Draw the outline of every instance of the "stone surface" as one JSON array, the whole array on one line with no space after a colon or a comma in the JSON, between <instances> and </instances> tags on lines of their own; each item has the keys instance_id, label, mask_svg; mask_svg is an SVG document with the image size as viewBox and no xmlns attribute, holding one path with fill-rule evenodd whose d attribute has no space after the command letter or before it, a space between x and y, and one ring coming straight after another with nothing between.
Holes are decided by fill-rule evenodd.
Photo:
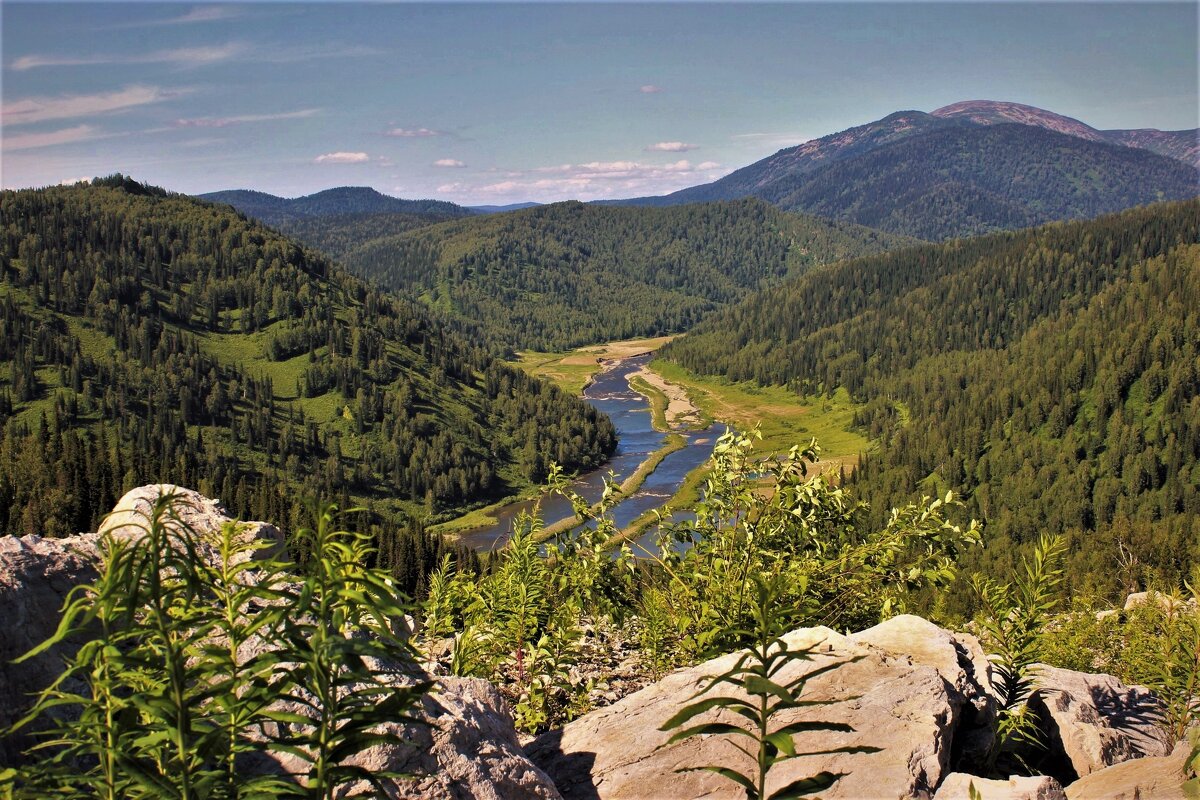
<instances>
[{"instance_id":1,"label":"stone surface","mask_svg":"<svg viewBox=\"0 0 1200 800\"><path fill-rule=\"evenodd\" d=\"M802 698L841 701L779 715L778 725L801 719L847 723L855 729L852 733L819 733L798 736L801 751L871 745L880 752L807 756L783 762L773 770L770 790L823 770L847 774L830 789L821 793L822 798L891 798L929 796L949 770L953 733L964 709L986 691L971 679L979 665L960 654L952 638L925 621L908 617L848 638L826 628L800 629L784 637L792 648L813 647L813 661L794 660L779 676L780 683L838 660L846 663L809 681ZM726 671L739 656L734 653L676 673L608 707L588 714L559 730L543 735L525 749L552 778L565 798L734 798L744 796L735 784L708 772L675 773L678 768L721 764L748 771L752 763L721 736L697 737L667 746L669 735L658 728L688 702L709 676ZM694 722L734 718L713 714L699 717Z\"/></svg>"},{"instance_id":2,"label":"stone surface","mask_svg":"<svg viewBox=\"0 0 1200 800\"><path fill-rule=\"evenodd\" d=\"M1063 788L1055 778L1044 776L1034 776L1030 777L1014 776L1006 780L990 780L963 773L953 773L945 779L935 795L933 800L970 800L970 788L972 784L983 800L1067 800Z\"/></svg>"},{"instance_id":3,"label":"stone surface","mask_svg":"<svg viewBox=\"0 0 1200 800\"><path fill-rule=\"evenodd\" d=\"M1186 743L1181 743L1167 756L1148 756L1127 761L1093 772L1066 787L1067 800L1183 800L1186 796L1182 787L1184 780L1183 767L1190 748Z\"/></svg>"},{"instance_id":4,"label":"stone surface","mask_svg":"<svg viewBox=\"0 0 1200 800\"><path fill-rule=\"evenodd\" d=\"M1030 700L1030 707L1038 712L1046 727L1045 733L1052 753L1066 760L1074 774L1065 773L1058 777L1066 781L1087 775L1108 766L1143 756L1164 756L1170 753L1174 743L1161 727L1160 706L1149 690L1138 686L1127 686L1111 675L1085 673L1039 665L1036 680L1037 688Z\"/></svg>"}]
</instances>

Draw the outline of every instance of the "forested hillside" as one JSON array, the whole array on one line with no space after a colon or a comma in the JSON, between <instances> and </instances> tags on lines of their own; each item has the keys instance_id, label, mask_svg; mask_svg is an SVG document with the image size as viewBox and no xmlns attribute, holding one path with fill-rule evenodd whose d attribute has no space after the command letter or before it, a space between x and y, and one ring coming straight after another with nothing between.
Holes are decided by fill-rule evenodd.
<instances>
[{"instance_id":1,"label":"forested hillside","mask_svg":"<svg viewBox=\"0 0 1200 800\"><path fill-rule=\"evenodd\" d=\"M759 194L784 208L853 222L931 240L974 235L1001 229L1015 229L1057 220L1091 218L1141 204L1195 196L1200 190L1200 173L1193 166L1143 150L1086 140L1026 125L1003 124L986 126L952 126L890 144L853 159L844 160L802 177L781 178Z\"/></svg>"},{"instance_id":2,"label":"forested hillside","mask_svg":"<svg viewBox=\"0 0 1200 800\"><path fill-rule=\"evenodd\" d=\"M419 228L454 219L461 215L438 213L411 213L386 212L367 214L345 214L294 219L280 222L275 227L288 236L336 260L341 260L349 252L370 241L398 235Z\"/></svg>"},{"instance_id":3,"label":"forested hillside","mask_svg":"<svg viewBox=\"0 0 1200 800\"><path fill-rule=\"evenodd\" d=\"M971 101L933 111L899 111L879 120L784 149L709 184L687 188L668 195L612 202L653 206L759 197L788 210L847 221L928 240L938 240L1030 226L1057 220L1090 218L1146 203L1193 197L1200 193L1200 172L1196 168L1197 131L1120 130L1103 132L1070 118L1020 104Z\"/></svg>"},{"instance_id":4,"label":"forested hillside","mask_svg":"<svg viewBox=\"0 0 1200 800\"><path fill-rule=\"evenodd\" d=\"M246 517L293 523L304 494L370 502L391 521L397 512L438 513L543 479L548 458L575 469L597 466L615 445L612 423L582 401L503 365L430 318L421 306L390 296L335 268L327 259L232 211L114 177L93 184L4 193L0 289L0 532L57 534L94 529L100 515L129 487L159 481L194 486Z\"/></svg>"},{"instance_id":5,"label":"forested hillside","mask_svg":"<svg viewBox=\"0 0 1200 800\"><path fill-rule=\"evenodd\" d=\"M1069 573L1075 590L1111 593L1161 577L1176 582L1200 557L1200 202L1153 205L1088 222L1062 224L880 255L818 269L714 316L663 351L665 356L699 372L792 385L804 393L844 386L867 405L857 419L880 443L855 476L858 491L878 510L911 495L951 487L968 495L970 512L987 522L987 547L974 565L995 574L1013 565L1015 548L1045 530L1069 533L1075 562Z\"/></svg>"},{"instance_id":6,"label":"forested hillside","mask_svg":"<svg viewBox=\"0 0 1200 800\"><path fill-rule=\"evenodd\" d=\"M385 195L369 187L337 187L309 195L292 198L285 198L254 190L228 190L199 195L200 199L232 206L241 212L271 226L279 227L285 224L322 217L383 214L432 215L447 218L471 215L476 212L446 201L428 200L408 200Z\"/></svg>"},{"instance_id":7,"label":"forested hillside","mask_svg":"<svg viewBox=\"0 0 1200 800\"><path fill-rule=\"evenodd\" d=\"M717 306L740 299L749 291L829 261L883 250L909 241L852 225L834 224L781 212L756 199L665 209L602 207L569 202L508 213L457 220L368 243L341 256L347 268L390 289L419 296L429 305L452 316L474 321L502 342L518 348L559 349L608 340L684 331Z\"/></svg>"}]
</instances>

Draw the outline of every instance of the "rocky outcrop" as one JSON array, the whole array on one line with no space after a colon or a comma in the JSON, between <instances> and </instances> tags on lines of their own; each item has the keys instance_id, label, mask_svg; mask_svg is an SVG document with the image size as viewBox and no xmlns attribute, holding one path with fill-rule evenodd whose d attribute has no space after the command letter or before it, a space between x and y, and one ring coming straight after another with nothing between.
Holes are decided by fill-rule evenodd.
<instances>
[{"instance_id":1,"label":"rocky outcrop","mask_svg":"<svg viewBox=\"0 0 1200 800\"><path fill-rule=\"evenodd\" d=\"M1036 680L1037 688L1030 700L1030 706L1039 716L1045 728L1044 733L1051 752L1050 763L1062 764L1059 779L1068 782L1121 762L1145 756L1165 756L1170 753L1174 743L1162 728L1161 708L1151 692L1143 687L1127 686L1111 675L1085 673L1039 665Z\"/></svg>"},{"instance_id":2,"label":"rocky outcrop","mask_svg":"<svg viewBox=\"0 0 1200 800\"><path fill-rule=\"evenodd\" d=\"M1007 780L990 780L963 773L953 773L945 779L935 795L933 800L972 800L970 791L973 786L979 796L985 800L1066 800L1066 795L1060 783L1050 776L1012 777Z\"/></svg>"},{"instance_id":3,"label":"rocky outcrop","mask_svg":"<svg viewBox=\"0 0 1200 800\"><path fill-rule=\"evenodd\" d=\"M216 564L215 535L231 520L220 504L193 491L167 485L150 485L126 493L99 531L63 539L0 537L0 602L5 624L0 629L0 727L6 727L25 713L33 696L62 672L64 659L83 643L73 640L18 665L10 662L47 638L57 629L64 601L73 588L97 578L102 536L141 537L152 502L165 493L177 496L171 524L186 524L199 534L201 556ZM449 800L520 798L555 800L560 797L552 782L522 751L510 712L494 686L480 679L441 678L434 693L423 696L416 721L395 723L391 729L410 744L376 746L358 755L354 762L374 772L400 772L424 777L396 780L389 797ZM284 537L274 526L264 523L238 523L238 536L263 545L254 556L281 554ZM0 765L13 762L29 742L22 737L0 738ZM258 760L258 769L288 773L299 771L299 762L264 757ZM398 684L413 680L403 664L391 671ZM411 619L396 621L411 628Z\"/></svg>"},{"instance_id":4,"label":"rocky outcrop","mask_svg":"<svg viewBox=\"0 0 1200 800\"><path fill-rule=\"evenodd\" d=\"M64 660L83 643L70 640L17 665L11 662L50 637L56 631L67 596L75 586L95 580L101 555L101 538L106 532L120 538L143 536L146 516L154 499L166 493L178 497L175 507L178 521L190 526L207 542L231 519L219 503L188 489L164 484L139 487L124 495L98 531L61 539L45 539L39 536L0 537L0 603L4 623L0 630L0 730L24 716L34 697L62 672ZM264 552L278 553L284 544L281 533L271 524L257 522L240 524L239 535L265 544ZM0 764L10 763L28 743L24 737L0 738ZM205 545L201 552L211 559L217 558L214 546Z\"/></svg>"},{"instance_id":5,"label":"rocky outcrop","mask_svg":"<svg viewBox=\"0 0 1200 800\"><path fill-rule=\"evenodd\" d=\"M398 736L404 744L379 744L347 759L347 763L357 765L376 775L392 772L415 777L386 780L387 798L410 800L513 800L524 797L533 800L561 800L561 796L549 777L529 760L521 748L507 704L493 685L483 679L440 677L433 692L423 696L414 720L387 724L382 732ZM272 754L273 766L259 769L289 775L305 774L308 764L289 754ZM366 782L345 787L345 796L373 796ZM304 713L302 708L287 708L292 712Z\"/></svg>"},{"instance_id":6,"label":"rocky outcrop","mask_svg":"<svg viewBox=\"0 0 1200 800\"><path fill-rule=\"evenodd\" d=\"M846 773L823 797L833 798L929 796L949 771L954 735L968 708L974 717L990 712L986 662L971 659L978 645L952 636L919 618L901 617L850 638L825 628L801 629L784 638L793 649L810 648L813 660L795 660L778 677L782 683L836 661L842 665L811 680L803 691L804 700L826 700L832 703L781 714L779 725L808 718L850 724L851 733L823 733L798 739L803 750L873 747L879 751L802 757L783 762L771 774L776 787L823 770ZM699 737L668 745L669 734L658 730L712 676L733 666L737 653L677 672L607 708L589 714L534 741L526 751L549 774L565 798L644 798L648 792L659 798L740 797L742 792L732 783L709 772L676 773L676 769L718 764L748 769L749 761L722 736Z\"/></svg>"},{"instance_id":7,"label":"rocky outcrop","mask_svg":"<svg viewBox=\"0 0 1200 800\"><path fill-rule=\"evenodd\" d=\"M1182 788L1185 778L1183 770L1191 745L1180 742L1168 756L1148 756L1127 761L1095 771L1068 786L1066 792L1067 800L1184 800L1187 796Z\"/></svg>"}]
</instances>

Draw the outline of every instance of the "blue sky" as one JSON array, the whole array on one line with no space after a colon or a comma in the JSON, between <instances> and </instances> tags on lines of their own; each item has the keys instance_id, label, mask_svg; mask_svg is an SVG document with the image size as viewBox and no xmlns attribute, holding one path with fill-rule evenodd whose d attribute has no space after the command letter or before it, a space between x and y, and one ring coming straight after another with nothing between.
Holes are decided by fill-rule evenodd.
<instances>
[{"instance_id":1,"label":"blue sky","mask_svg":"<svg viewBox=\"0 0 1200 800\"><path fill-rule=\"evenodd\" d=\"M0 3L3 114L0 177L5 188L49 184L118 171L185 193L247 187L292 196L339 185L367 185L399 197L434 197L472 204L621 197L660 193L708 181L785 147L906 109L930 110L966 99L1010 100L1050 109L1100 128L1197 127L1197 4L1085 3L534 4L86 4Z\"/></svg>"}]
</instances>

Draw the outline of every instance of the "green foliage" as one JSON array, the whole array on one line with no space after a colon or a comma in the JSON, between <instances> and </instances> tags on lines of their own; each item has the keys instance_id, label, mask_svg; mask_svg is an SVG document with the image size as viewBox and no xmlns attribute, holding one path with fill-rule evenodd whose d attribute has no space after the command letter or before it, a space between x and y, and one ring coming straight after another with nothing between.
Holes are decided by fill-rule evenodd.
<instances>
[{"instance_id":1,"label":"green foliage","mask_svg":"<svg viewBox=\"0 0 1200 800\"><path fill-rule=\"evenodd\" d=\"M997 679L994 683L998 694L997 739L989 758L988 768L994 768L999 757L1019 744L1037 745L1037 724L1027 704L1034 687L1034 664L1043 660L1043 645L1049 620L1058 603L1063 577L1063 562L1066 546L1062 536L1042 535L1035 544L1031 559L1026 559L1010 584L975 574L973 584L981 602L981 624L984 647L989 651Z\"/></svg>"},{"instance_id":2,"label":"green foliage","mask_svg":"<svg viewBox=\"0 0 1200 800\"><path fill-rule=\"evenodd\" d=\"M807 475L818 454L815 441L805 448L795 447L786 456L757 461L752 457L753 437L729 432L715 446L709 475L692 519L665 528L661 563L682 629L678 655L684 659L743 645L742 631L753 630L754 578L777 573L792 576L793 590L782 592L777 611L782 625L823 624L845 628L863 627L905 609L913 591L946 585L955 575L955 564L961 552L979 542L980 530L974 521L964 528L951 522L944 514L959 503L951 496L936 500L928 498L893 511L881 529L862 529L866 507L824 474Z\"/></svg>"},{"instance_id":3,"label":"green foliage","mask_svg":"<svg viewBox=\"0 0 1200 800\"><path fill-rule=\"evenodd\" d=\"M91 185L0 193L0 501L0 532L59 536L93 528L123 492L138 485L169 481L221 499L238 516L274 520L287 530L299 527L306 512L297 497L322 496L372 505L377 535L393 538L380 557L403 544L402 517L441 514L542 481L550 458L573 470L598 466L616 444L611 423L583 401L494 360L490 350L430 316L423 306L381 292L341 271L326 259L226 208L156 191L122 178Z\"/></svg>"},{"instance_id":4,"label":"green foliage","mask_svg":"<svg viewBox=\"0 0 1200 800\"><path fill-rule=\"evenodd\" d=\"M878 251L905 241L861 228L783 213L757 200L748 200L665 209L623 208L569 202L499 214L461 219L369 241L339 257L348 269L383 286L422 299L432 307L482 327L491 338L517 349L558 350L605 341L685 331L713 307L739 299L750 291L829 260Z\"/></svg>"},{"instance_id":5,"label":"green foliage","mask_svg":"<svg viewBox=\"0 0 1200 800\"><path fill-rule=\"evenodd\" d=\"M1032 530L1065 534L1069 541L1067 592L1112 598L1139 586L1177 587L1200 556L1198 454L1200 450L1200 321L1193 310L1200 306L1200 206L1195 201L1150 206L1091 222L1068 223L874 256L819 269L706 320L660 353L695 372L790 386L804 394L844 388L865 405L854 421L877 444L848 480L871 508L871 522L882 525L886 508L904 498L953 489L990 531L989 547L966 555L963 570L1003 575L1015 567ZM946 600L947 613L968 618L974 611L968 587L958 586Z\"/></svg>"},{"instance_id":6,"label":"green foliage","mask_svg":"<svg viewBox=\"0 0 1200 800\"><path fill-rule=\"evenodd\" d=\"M757 772L747 774L728 766L686 767L676 771L711 771L732 781L744 790L747 800L779 800L807 796L829 788L845 774L826 771L796 780L767 794L768 776L772 767L791 758L838 753L872 753L880 749L872 747L847 747L799 752L794 738L799 734L821 732L852 732L850 725L814 720L795 721L785 725L775 723L780 713L838 702L800 699L807 681L845 665L848 661L834 661L781 683L781 673L796 662L814 660L814 646L793 649L785 639L787 615L779 615L779 603L795 590L780 572L770 576L754 575L750 584L753 628L742 633L751 644L724 673L711 677L703 688L690 698L690 702L661 726L663 732L678 729L665 743L671 744L697 736L728 735L734 747L756 762ZM734 722L709 721L682 727L712 711L724 711L743 718ZM733 690L736 694L710 696L714 689Z\"/></svg>"},{"instance_id":7,"label":"green foliage","mask_svg":"<svg viewBox=\"0 0 1200 800\"><path fill-rule=\"evenodd\" d=\"M315 506L318 522L311 532L313 559L300 577L229 523L211 543L182 520L178 497L167 493L155 501L145 524L105 534L100 578L71 592L58 632L23 658L29 658L74 636L91 635L14 731L46 719L51 725L30 754L38 759L15 773L17 797L180 798L296 797L331 798L346 785L365 779L378 787L381 778L344 762L374 743L400 741L380 725L408 720L407 712L431 686L417 681L402 687L385 680L392 668L412 661L411 650L390 628L404 612L385 573L360 566L370 554L366 536L332 529L332 506ZM242 760L268 752L287 753L311 765L299 783L275 775L247 774Z\"/></svg>"}]
</instances>

